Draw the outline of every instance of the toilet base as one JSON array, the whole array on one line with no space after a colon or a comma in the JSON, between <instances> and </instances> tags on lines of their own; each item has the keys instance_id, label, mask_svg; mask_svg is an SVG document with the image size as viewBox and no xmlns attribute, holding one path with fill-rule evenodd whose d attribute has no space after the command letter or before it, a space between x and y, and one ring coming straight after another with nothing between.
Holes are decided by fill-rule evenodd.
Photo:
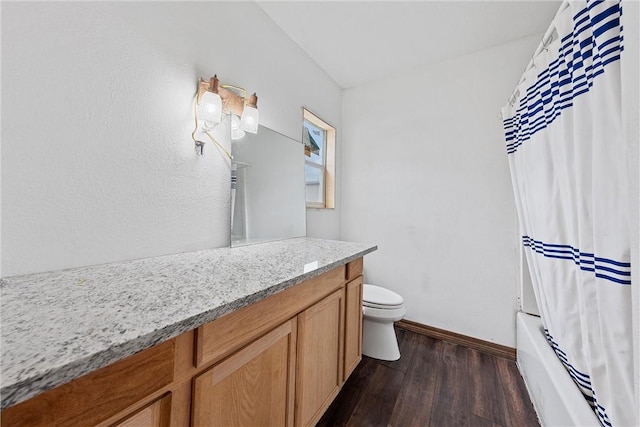
<instances>
[{"instance_id":1,"label":"toilet base","mask_svg":"<svg viewBox=\"0 0 640 427\"><path fill-rule=\"evenodd\" d=\"M392 321L388 321L381 322L364 317L363 322L363 342L362 351L363 355L380 360L395 361L400 358L400 354L397 339Z\"/></svg>"}]
</instances>

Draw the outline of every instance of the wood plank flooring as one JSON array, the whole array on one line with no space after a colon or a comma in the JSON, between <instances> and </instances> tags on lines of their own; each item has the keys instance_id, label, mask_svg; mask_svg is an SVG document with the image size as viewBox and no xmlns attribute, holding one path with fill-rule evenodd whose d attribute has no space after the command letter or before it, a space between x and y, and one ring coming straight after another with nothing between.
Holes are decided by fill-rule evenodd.
<instances>
[{"instance_id":1,"label":"wood plank flooring","mask_svg":"<svg viewBox=\"0 0 640 427\"><path fill-rule=\"evenodd\" d=\"M538 427L539 423L521 377L513 360L498 357L398 328L396 330L402 356L400 360L395 362L378 361L365 356L344 386L341 392L319 422L318 426L398 427L421 426L442 427L457 426L480 427Z\"/></svg>"}]
</instances>

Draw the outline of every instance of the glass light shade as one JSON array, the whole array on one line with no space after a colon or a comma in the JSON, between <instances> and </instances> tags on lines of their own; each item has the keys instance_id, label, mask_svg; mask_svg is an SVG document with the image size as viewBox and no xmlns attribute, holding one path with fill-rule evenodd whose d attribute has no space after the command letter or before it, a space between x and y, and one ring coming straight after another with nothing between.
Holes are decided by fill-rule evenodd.
<instances>
[{"instance_id":1,"label":"glass light shade","mask_svg":"<svg viewBox=\"0 0 640 427\"><path fill-rule=\"evenodd\" d=\"M218 94L207 91L203 93L203 94L197 107L197 117L199 121L203 121L208 125L216 124L221 122L222 114L222 102L221 98Z\"/></svg>"},{"instance_id":2,"label":"glass light shade","mask_svg":"<svg viewBox=\"0 0 640 427\"><path fill-rule=\"evenodd\" d=\"M257 133L259 121L259 114L257 109L251 106L245 105L243 110L242 115L240 122L240 128L245 131L255 134Z\"/></svg>"},{"instance_id":3,"label":"glass light shade","mask_svg":"<svg viewBox=\"0 0 640 427\"><path fill-rule=\"evenodd\" d=\"M231 139L233 140L237 140L242 139L245 135L245 131L241 129L241 120L236 116L232 114L231 117Z\"/></svg>"}]
</instances>

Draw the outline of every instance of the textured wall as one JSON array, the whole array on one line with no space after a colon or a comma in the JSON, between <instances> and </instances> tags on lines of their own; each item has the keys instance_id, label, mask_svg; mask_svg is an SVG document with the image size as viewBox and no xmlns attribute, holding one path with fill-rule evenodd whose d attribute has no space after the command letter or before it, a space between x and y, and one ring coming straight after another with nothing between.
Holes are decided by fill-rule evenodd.
<instances>
[{"instance_id":1,"label":"textured wall","mask_svg":"<svg viewBox=\"0 0 640 427\"><path fill-rule=\"evenodd\" d=\"M239 85L258 93L262 124L300 140L302 118L301 105L305 105L339 126L341 114L341 91L254 3L244 2L7 2L2 5L2 276L7 276L229 245L229 167L223 155L210 144L204 157L195 156L190 135L193 127L192 104L198 77L217 73L223 83ZM320 233L338 235L337 221L325 215L311 225Z\"/></svg>"},{"instance_id":2,"label":"textured wall","mask_svg":"<svg viewBox=\"0 0 640 427\"><path fill-rule=\"evenodd\" d=\"M345 91L343 102L343 163L349 167L343 169L343 188L342 235L346 240L374 242L380 250L368 256L365 268L365 281L390 288L404 296L407 307L407 319L509 346L515 346L515 325L518 240L514 202L499 111L509 96L539 41L538 37L529 37L515 42L390 78L387 90L381 91L379 85L364 86Z\"/></svg>"}]
</instances>

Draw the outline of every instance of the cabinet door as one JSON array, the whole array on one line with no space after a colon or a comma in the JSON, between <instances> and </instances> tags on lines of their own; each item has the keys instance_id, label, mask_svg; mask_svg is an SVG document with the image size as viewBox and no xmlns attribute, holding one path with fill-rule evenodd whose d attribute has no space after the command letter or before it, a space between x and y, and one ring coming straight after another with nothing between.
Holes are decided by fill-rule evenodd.
<instances>
[{"instance_id":1,"label":"cabinet door","mask_svg":"<svg viewBox=\"0 0 640 427\"><path fill-rule=\"evenodd\" d=\"M354 370L360 361L362 357L362 301L363 281L362 276L360 276L346 284L345 289L345 327L344 374L342 381L344 382Z\"/></svg>"},{"instance_id":2,"label":"cabinet door","mask_svg":"<svg viewBox=\"0 0 640 427\"><path fill-rule=\"evenodd\" d=\"M295 382L296 319L292 319L251 344L220 362L194 380L193 419L193 426L292 426Z\"/></svg>"},{"instance_id":3,"label":"cabinet door","mask_svg":"<svg viewBox=\"0 0 640 427\"><path fill-rule=\"evenodd\" d=\"M114 425L114 427L169 427L170 423L171 399L171 395L168 394L157 400L120 422Z\"/></svg>"},{"instance_id":4,"label":"cabinet door","mask_svg":"<svg viewBox=\"0 0 640 427\"><path fill-rule=\"evenodd\" d=\"M341 385L343 360L344 290L340 289L298 315L298 364L296 394L296 425L306 426L315 424L338 393Z\"/></svg>"}]
</instances>

